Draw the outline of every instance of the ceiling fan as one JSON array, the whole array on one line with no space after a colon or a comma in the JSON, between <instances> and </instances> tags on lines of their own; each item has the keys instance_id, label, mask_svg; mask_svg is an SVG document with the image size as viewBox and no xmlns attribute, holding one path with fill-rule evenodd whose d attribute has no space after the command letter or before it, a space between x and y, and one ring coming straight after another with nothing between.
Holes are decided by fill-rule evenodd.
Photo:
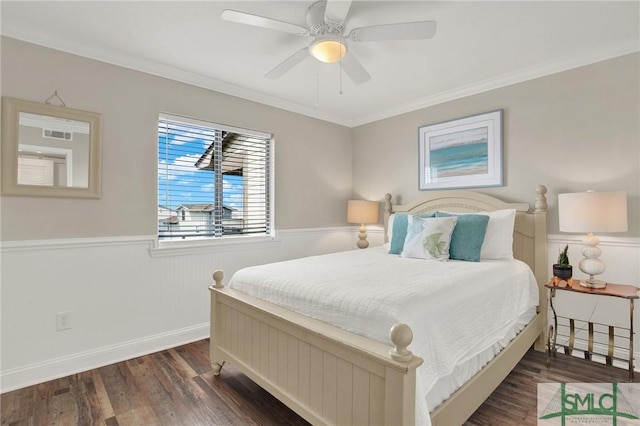
<instances>
[{"instance_id":1,"label":"ceiling fan","mask_svg":"<svg viewBox=\"0 0 640 426\"><path fill-rule=\"evenodd\" d=\"M334 63L339 61L342 68L355 84L361 84L370 80L370 75L349 48L349 43L395 40L406 40L429 39L434 36L437 26L436 21L427 21L409 22L367 26L352 29L349 33L345 33L345 25L348 13L351 5L351 1L336 0L323 0L312 4L306 11L306 21L308 28L295 24L266 17L228 9L224 10L221 15L222 20L265 28L289 33L303 37L314 37L310 45L296 52L267 73L265 77L273 79L279 78L295 66L310 56L326 63Z\"/></svg>"}]
</instances>

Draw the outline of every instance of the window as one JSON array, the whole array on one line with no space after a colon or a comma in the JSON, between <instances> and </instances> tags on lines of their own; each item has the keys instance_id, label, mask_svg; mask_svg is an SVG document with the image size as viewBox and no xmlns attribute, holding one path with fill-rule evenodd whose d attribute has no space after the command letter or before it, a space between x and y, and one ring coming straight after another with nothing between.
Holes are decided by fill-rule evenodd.
<instances>
[{"instance_id":1,"label":"window","mask_svg":"<svg viewBox=\"0 0 640 426\"><path fill-rule=\"evenodd\" d=\"M270 155L271 135L185 118L161 114L158 123L158 236L159 240L222 238L230 236L270 235Z\"/></svg>"}]
</instances>

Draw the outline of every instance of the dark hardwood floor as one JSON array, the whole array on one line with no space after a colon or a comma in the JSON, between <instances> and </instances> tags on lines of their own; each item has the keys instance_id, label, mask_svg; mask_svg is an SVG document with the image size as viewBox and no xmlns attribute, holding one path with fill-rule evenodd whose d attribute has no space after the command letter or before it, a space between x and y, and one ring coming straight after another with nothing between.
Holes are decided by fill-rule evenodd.
<instances>
[{"instance_id":1,"label":"dark hardwood floor","mask_svg":"<svg viewBox=\"0 0 640 426\"><path fill-rule=\"evenodd\" d=\"M214 378L209 364L208 339L190 344L3 394L1 398L1 425L130 425L134 426L145 425L307 425L305 421L231 366L224 366L221 376ZM536 384L544 382L624 382L628 378L625 371L562 355L555 359L550 369L546 369L546 355L531 350L506 379L468 421L467 425L536 425Z\"/></svg>"}]
</instances>

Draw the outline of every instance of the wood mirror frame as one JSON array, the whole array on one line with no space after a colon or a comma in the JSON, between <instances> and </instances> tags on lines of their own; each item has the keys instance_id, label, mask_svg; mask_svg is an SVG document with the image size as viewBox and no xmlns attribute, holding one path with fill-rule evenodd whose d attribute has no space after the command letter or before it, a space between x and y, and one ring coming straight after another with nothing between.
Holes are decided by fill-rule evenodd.
<instances>
[{"instance_id":1,"label":"wood mirror frame","mask_svg":"<svg viewBox=\"0 0 640 426\"><path fill-rule=\"evenodd\" d=\"M101 198L101 130L102 115L96 113L72 109L64 107L4 97L2 97L2 126L1 159L2 164L1 179L1 187L2 195L19 196L89 198ZM82 186L61 186L18 183L18 163L20 139L20 113L40 115L60 119L78 121L89 124L88 144L87 184Z\"/></svg>"}]
</instances>

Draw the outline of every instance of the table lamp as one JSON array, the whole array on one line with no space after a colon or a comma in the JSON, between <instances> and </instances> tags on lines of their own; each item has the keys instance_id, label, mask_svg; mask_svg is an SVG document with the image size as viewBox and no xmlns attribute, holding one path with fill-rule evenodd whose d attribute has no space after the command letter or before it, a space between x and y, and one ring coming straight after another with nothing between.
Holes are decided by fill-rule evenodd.
<instances>
[{"instance_id":1,"label":"table lamp","mask_svg":"<svg viewBox=\"0 0 640 426\"><path fill-rule=\"evenodd\" d=\"M577 193L559 194L558 198L559 220L559 230L563 232L573 232L588 233L583 239L583 248L582 253L584 257L579 263L579 269L590 277L586 281L580 281L581 286L595 288L606 288L606 282L594 279L595 275L601 274L607 269L605 264L600 258L601 250L598 246L599 240L592 232L622 232L627 230L627 201L626 192L621 191L615 192L589 192Z\"/></svg>"},{"instance_id":2,"label":"table lamp","mask_svg":"<svg viewBox=\"0 0 640 426\"><path fill-rule=\"evenodd\" d=\"M349 200L347 208L347 221L350 223L355 223L360 224L359 231L359 239L357 242L357 246L362 249L366 248L370 245L368 244L365 224L378 223L379 202L360 200Z\"/></svg>"}]
</instances>

